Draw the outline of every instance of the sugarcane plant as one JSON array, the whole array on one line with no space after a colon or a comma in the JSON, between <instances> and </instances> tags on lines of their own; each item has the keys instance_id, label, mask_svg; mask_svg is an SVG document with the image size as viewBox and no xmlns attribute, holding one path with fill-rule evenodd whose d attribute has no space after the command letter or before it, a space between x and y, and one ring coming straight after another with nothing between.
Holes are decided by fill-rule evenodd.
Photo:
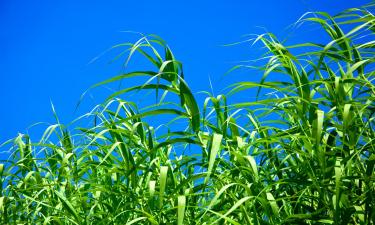
<instances>
[{"instance_id":1,"label":"sugarcane plant","mask_svg":"<svg viewBox=\"0 0 375 225\"><path fill-rule=\"evenodd\" d=\"M232 84L228 93L215 96L205 91L206 99L200 103L186 81L181 62L176 59L168 45L156 35L146 35L134 43L124 43L113 47L122 51L118 60L127 52L124 64L128 64L134 54L140 54L149 64L146 70L136 70L118 75L91 87L93 89L131 79L143 80L138 85L121 88L111 94L104 102L78 118L68 126L60 123L55 111L56 123L48 126L39 141L31 141L28 135L21 134L1 146L8 158L0 163L0 224L7 224L177 224L255 224L375 224L375 136L374 129L375 95L374 76L375 18L371 11L375 4L370 4L363 7L349 9L335 16L323 12L307 13L296 22L296 27L310 23L326 32L330 40L325 44L310 42L288 45L271 33L257 35L250 43L265 46L264 54L253 62L236 66L231 71L231 75L239 69L262 75L259 82L245 81ZM256 96L244 102L229 102L234 95L245 95L252 93ZM147 95L151 98L141 107L133 101L132 96Z\"/></svg>"}]
</instances>

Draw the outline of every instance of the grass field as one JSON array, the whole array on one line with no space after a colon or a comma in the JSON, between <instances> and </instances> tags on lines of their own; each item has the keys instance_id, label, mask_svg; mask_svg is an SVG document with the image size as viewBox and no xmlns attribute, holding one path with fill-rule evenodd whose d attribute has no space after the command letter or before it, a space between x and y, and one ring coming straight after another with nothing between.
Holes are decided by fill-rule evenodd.
<instances>
[{"instance_id":1,"label":"grass field","mask_svg":"<svg viewBox=\"0 0 375 225\"><path fill-rule=\"evenodd\" d=\"M255 37L253 41L265 47L264 54L254 63L233 68L230 77L241 67L263 72L258 82L241 82L232 84L228 93L214 96L207 91L204 103L200 105L184 79L182 63L177 60L163 40L155 36L145 36L135 43L128 43L115 47L127 49L124 64L131 60L133 54L140 54L153 66L153 70L140 70L118 75L93 86L93 88L135 78L144 78L145 82L115 92L102 104L77 119L77 124L88 124L71 128L60 123L56 114L56 124L49 126L38 141L32 140L26 135L21 134L1 146L9 149L9 159L0 163L0 224L163 224L336 224L375 224L375 135L374 131L375 95L374 74L375 18L371 11L375 5L369 5L363 8L350 9L334 17L321 12L306 14L295 25L311 24L326 32L331 40L326 43L302 43L286 45L269 32ZM124 95L131 92L136 96L150 92L156 103L140 108ZM232 104L226 103L234 95L245 95L252 88L257 94L256 99ZM283 79L277 80L268 77L276 74Z\"/></svg>"}]
</instances>

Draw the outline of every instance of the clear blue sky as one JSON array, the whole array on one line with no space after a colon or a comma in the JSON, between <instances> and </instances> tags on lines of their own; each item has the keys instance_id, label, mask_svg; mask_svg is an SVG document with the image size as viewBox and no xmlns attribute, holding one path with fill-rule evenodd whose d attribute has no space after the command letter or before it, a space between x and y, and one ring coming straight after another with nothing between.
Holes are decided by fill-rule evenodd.
<instances>
[{"instance_id":1,"label":"clear blue sky","mask_svg":"<svg viewBox=\"0 0 375 225\"><path fill-rule=\"evenodd\" d=\"M264 27L280 36L285 35L285 28L294 22L306 11L324 11L334 14L348 7L357 7L369 2L360 0L294 0L202 1L129 1L125 0L95 1L0 0L0 143L14 136L19 132L26 133L26 128L37 122L47 122L54 123L49 100L52 100L63 123L67 123L99 102L87 99L78 113L74 114L75 106L81 95L89 86L117 74L120 69L108 64L109 58L104 57L93 63L89 64L91 60L113 45L123 42L135 40L136 36L119 31L129 30L158 35L165 39L174 52L175 56L184 63L185 76L194 92L209 89L209 75L213 81L214 87L225 87L240 76L244 79L252 74L241 73L220 79L224 73L238 61L249 59L253 56L251 46L245 45L230 47L222 47L221 45L242 40L245 34L265 32L257 26ZM322 38L318 35L314 36L314 32L302 32L295 39L308 39L317 42ZM95 96L99 99L103 96Z\"/></svg>"}]
</instances>

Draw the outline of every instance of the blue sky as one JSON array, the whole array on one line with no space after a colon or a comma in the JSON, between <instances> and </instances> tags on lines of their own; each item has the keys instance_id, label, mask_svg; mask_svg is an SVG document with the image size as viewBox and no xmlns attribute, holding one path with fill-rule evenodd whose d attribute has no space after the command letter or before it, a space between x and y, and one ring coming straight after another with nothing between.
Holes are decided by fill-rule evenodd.
<instances>
[{"instance_id":1,"label":"blue sky","mask_svg":"<svg viewBox=\"0 0 375 225\"><path fill-rule=\"evenodd\" d=\"M67 123L97 104L103 97L100 92L94 93L94 99L86 98L78 112L74 113L75 107L82 93L91 85L118 74L121 68L116 64L109 64L112 54L107 54L92 63L88 63L93 59L115 44L136 40L139 36L121 31L131 30L148 34L157 34L167 41L178 60L183 61L186 79L194 92L209 90L209 77L211 78L216 94L224 87L239 79L252 79L250 73L240 72L222 78L225 72L240 61L255 57L255 50L246 44L228 47L222 45L243 40L245 34L263 33L265 28L283 38L287 33L286 28L293 23L306 11L324 11L334 14L350 7L357 7L369 2L360 0L321 0L315 1L297 0L209 1L144 1L140 0L134 1L119 0L107 1L59 1L36 0L32 1L20 0L1 0L0 7L0 143L14 136L19 132L26 133L29 126L38 122L54 123L50 102L52 100L62 122ZM303 31L291 36L295 40L325 41L322 37L307 27L307 32Z\"/></svg>"}]
</instances>

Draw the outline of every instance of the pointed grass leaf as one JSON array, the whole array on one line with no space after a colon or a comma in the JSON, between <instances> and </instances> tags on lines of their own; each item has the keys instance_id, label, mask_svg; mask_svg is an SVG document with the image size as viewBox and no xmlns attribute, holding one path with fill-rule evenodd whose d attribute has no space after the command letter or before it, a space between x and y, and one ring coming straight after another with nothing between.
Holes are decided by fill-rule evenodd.
<instances>
[{"instance_id":1,"label":"pointed grass leaf","mask_svg":"<svg viewBox=\"0 0 375 225\"><path fill-rule=\"evenodd\" d=\"M250 199L254 197L250 196L247 196L249 197L245 197L237 201L230 209L225 212L225 214L219 216L221 217L221 218L215 221L213 224L217 224L220 219L222 219L227 220L227 216L230 214L243 204Z\"/></svg>"},{"instance_id":2,"label":"pointed grass leaf","mask_svg":"<svg viewBox=\"0 0 375 225\"><path fill-rule=\"evenodd\" d=\"M81 219L75 208L68 200L64 195L59 192L55 190L54 192L59 198L62 202L68 212L72 214L77 221L78 222L80 223Z\"/></svg>"}]
</instances>

